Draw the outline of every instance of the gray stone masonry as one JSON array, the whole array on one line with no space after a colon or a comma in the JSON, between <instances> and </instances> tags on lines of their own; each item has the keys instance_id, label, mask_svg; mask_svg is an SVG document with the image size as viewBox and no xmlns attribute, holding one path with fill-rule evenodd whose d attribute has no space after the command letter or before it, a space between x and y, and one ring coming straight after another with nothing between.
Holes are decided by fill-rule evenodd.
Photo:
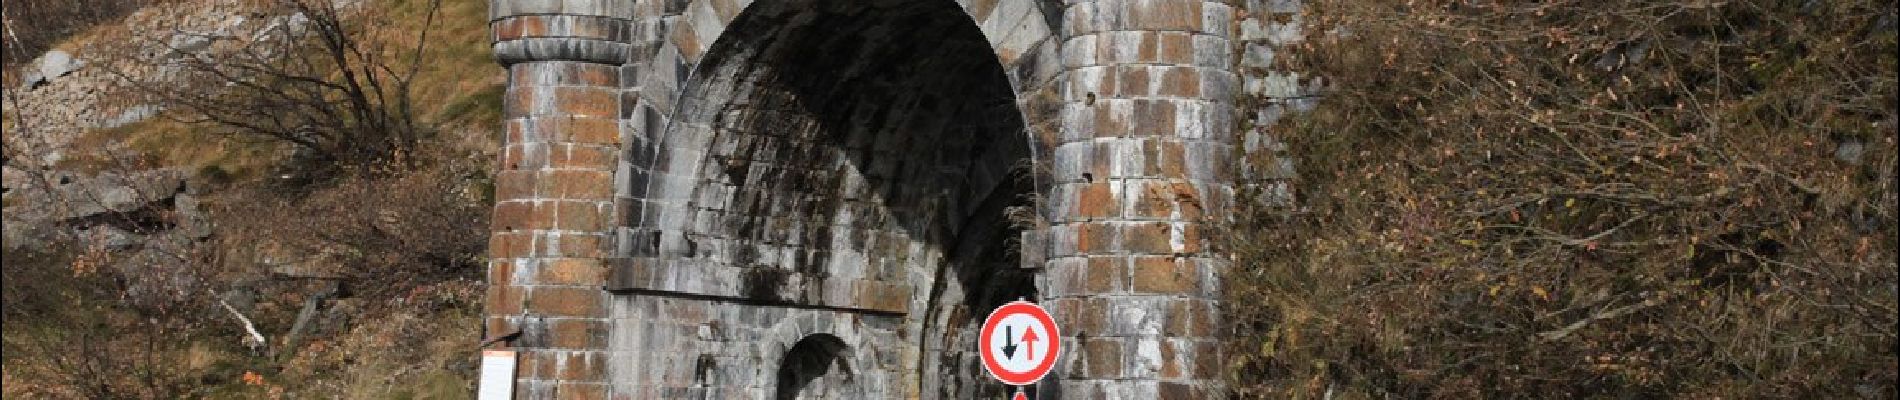
<instances>
[{"instance_id":1,"label":"gray stone masonry","mask_svg":"<svg viewBox=\"0 0 1900 400\"><path fill-rule=\"evenodd\" d=\"M1223 398L1219 277L1229 263L1210 237L1229 217L1237 186L1234 158L1247 144L1236 133L1235 98L1259 83L1241 78L1237 66L1270 64L1272 55L1250 51L1254 42L1282 45L1300 34L1263 27L1223 0L490 0L494 50L511 75L505 108L506 138L497 176L486 334L520 353L516 398L1002 398L1008 390L980 370L975 335L982 318L997 305L1023 297L1044 304L1062 325L1064 351L1052 375L1030 390L1035 398Z\"/></svg>"}]
</instances>

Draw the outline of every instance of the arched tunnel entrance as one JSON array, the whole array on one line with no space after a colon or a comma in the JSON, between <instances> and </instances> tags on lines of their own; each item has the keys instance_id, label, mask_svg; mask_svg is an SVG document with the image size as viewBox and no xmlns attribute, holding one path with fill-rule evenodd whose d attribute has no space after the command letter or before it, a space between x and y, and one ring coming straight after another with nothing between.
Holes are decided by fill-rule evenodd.
<instances>
[{"instance_id":1,"label":"arched tunnel entrance","mask_svg":"<svg viewBox=\"0 0 1900 400\"><path fill-rule=\"evenodd\" d=\"M907 349L916 359L900 361L925 397L1001 396L1003 388L984 379L976 354L975 329L984 314L1006 301L1037 297L1032 271L1020 268L1019 233L1035 223L1033 152L1011 82L983 34L956 1L791 0L754 3L732 21L688 77L676 110L651 148L652 172L644 192L652 199L640 222L654 233L635 255L665 259L726 276L747 307L780 307L864 314L863 323L898 326L893 343L838 343L823 349ZM798 367L833 364L759 360L792 369L778 371L779 380L828 376ZM899 387L913 383L887 382L884 386Z\"/></svg>"}]
</instances>

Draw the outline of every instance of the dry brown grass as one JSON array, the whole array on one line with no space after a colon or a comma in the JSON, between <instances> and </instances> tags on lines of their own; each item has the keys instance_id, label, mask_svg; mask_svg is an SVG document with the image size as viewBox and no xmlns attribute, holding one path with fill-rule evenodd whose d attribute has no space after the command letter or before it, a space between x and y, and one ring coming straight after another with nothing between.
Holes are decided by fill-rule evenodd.
<instances>
[{"instance_id":1,"label":"dry brown grass","mask_svg":"<svg viewBox=\"0 0 1900 400\"><path fill-rule=\"evenodd\" d=\"M66 38L100 24L109 23L128 13L158 0L99 0L81 1L59 0L16 0L7 2L5 8L0 10L0 20L4 25L4 39L0 43L0 65L4 65L9 72L5 84L9 86L16 85L12 72L16 64L28 62Z\"/></svg>"},{"instance_id":2,"label":"dry brown grass","mask_svg":"<svg viewBox=\"0 0 1900 400\"><path fill-rule=\"evenodd\" d=\"M479 337L478 310L488 205L480 178L467 164L428 160L423 169L387 177L342 179L333 185L297 193L280 192L254 185L234 186L210 201L216 236L167 258L127 268L112 267L128 254L90 249L86 243L62 243L25 254L7 254L5 274L5 374L8 396L56 398L256 398L275 394L327 396L346 391L380 395L464 393L472 372L472 350ZM242 346L243 326L218 303L232 294L249 300L241 311L271 343L253 351ZM315 325L295 342L288 339L305 301L332 283L343 289L320 306ZM326 280L283 276L270 266L284 262L307 266L295 272L328 272ZM395 387L387 379L423 380L428 387ZM269 264L260 249L271 249Z\"/></svg>"},{"instance_id":3,"label":"dry brown grass","mask_svg":"<svg viewBox=\"0 0 1900 400\"><path fill-rule=\"evenodd\" d=\"M142 166L191 167L213 191L202 196L217 232L180 261L138 274L100 268L78 275L75 266L121 255L86 251L86 242L28 257L7 254L5 360L0 360L7 398L303 398L462 398L473 375L472 350L479 337L477 317L490 191L487 177L499 105L499 73L486 47L485 4L479 0L444 0L412 85L416 113L430 128L416 148L349 172L326 176L320 184L282 185L278 177L299 165L283 157L285 146L234 139L200 126L160 118L108 131L90 132L75 145L100 148L124 144L112 160L96 160L95 168ZM284 341L305 300L329 282L275 277L258 257L258 248L304 259L335 273L347 289L322 305L316 326L294 345ZM427 0L366 1L364 38L387 48L409 49L423 29ZM238 345L245 334L229 313L216 305L217 295L234 289L255 294L255 303L243 309L273 344L256 352ZM123 286L156 277L193 283L153 301L128 301ZM100 26L87 33L104 39L123 34L126 27Z\"/></svg>"},{"instance_id":4,"label":"dry brown grass","mask_svg":"<svg viewBox=\"0 0 1900 400\"><path fill-rule=\"evenodd\" d=\"M1242 398L1447 398L1690 397L1893 398L1896 378L1896 268L1895 12L1891 2L1411 1L1313 1L1319 38L1285 62L1336 82L1317 112L1291 120L1281 134L1299 160L1296 209L1255 209L1232 236L1239 262L1228 281L1235 327L1233 379ZM1855 146L1859 157L1836 157Z\"/></svg>"}]
</instances>

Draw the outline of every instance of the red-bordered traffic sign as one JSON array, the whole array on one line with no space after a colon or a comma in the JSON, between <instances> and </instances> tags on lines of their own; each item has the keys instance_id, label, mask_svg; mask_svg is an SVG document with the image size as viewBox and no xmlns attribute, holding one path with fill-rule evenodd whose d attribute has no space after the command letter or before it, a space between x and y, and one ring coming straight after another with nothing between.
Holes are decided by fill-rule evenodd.
<instances>
[{"instance_id":1,"label":"red-bordered traffic sign","mask_svg":"<svg viewBox=\"0 0 1900 400\"><path fill-rule=\"evenodd\" d=\"M1060 353L1060 335L1058 327L1045 309L1028 301L1014 301L1000 306L987 317L982 327L979 339L980 352L985 369L996 379L1006 384L1020 386L1034 384L1048 374L1055 364Z\"/></svg>"}]
</instances>

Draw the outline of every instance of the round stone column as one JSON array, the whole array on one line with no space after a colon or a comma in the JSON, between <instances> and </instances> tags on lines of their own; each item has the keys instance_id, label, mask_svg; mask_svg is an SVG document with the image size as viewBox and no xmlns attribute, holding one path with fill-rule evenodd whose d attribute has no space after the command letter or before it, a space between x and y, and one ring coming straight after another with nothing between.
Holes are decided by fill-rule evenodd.
<instances>
[{"instance_id":1,"label":"round stone column","mask_svg":"<svg viewBox=\"0 0 1900 400\"><path fill-rule=\"evenodd\" d=\"M513 338L496 344L518 350L515 399L605 398L609 388L606 378L609 294L603 290L606 274L604 259L614 252L615 171L620 161L622 84L620 67L629 57L633 1L490 0L490 10L495 56L508 70L509 80L504 102L505 137L495 179L495 205L490 246L489 286L484 319L488 338Z\"/></svg>"},{"instance_id":2,"label":"round stone column","mask_svg":"<svg viewBox=\"0 0 1900 400\"><path fill-rule=\"evenodd\" d=\"M1231 35L1234 8L1220 1L1180 0L1098 0L1068 2L1063 13L1064 58L1062 122L1050 159L1049 257L1041 280L1042 294L1062 328L1066 360L1054 386L1045 389L1066 398L1138 398L1199 399L1225 397L1219 323L1219 276L1230 264L1225 254L1210 245L1211 229L1227 219L1234 189L1229 160L1234 152Z\"/></svg>"}]
</instances>

